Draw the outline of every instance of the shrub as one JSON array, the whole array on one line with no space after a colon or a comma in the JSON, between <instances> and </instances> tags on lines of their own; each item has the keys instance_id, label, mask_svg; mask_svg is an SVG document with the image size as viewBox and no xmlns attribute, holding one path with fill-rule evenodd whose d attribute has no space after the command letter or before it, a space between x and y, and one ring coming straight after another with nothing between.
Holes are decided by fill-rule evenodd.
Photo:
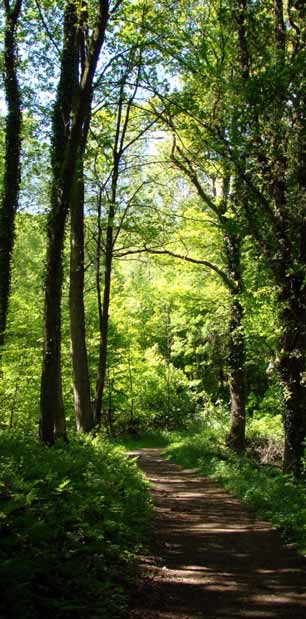
<instances>
[{"instance_id":1,"label":"shrub","mask_svg":"<svg viewBox=\"0 0 306 619\"><path fill-rule=\"evenodd\" d=\"M1 563L0 574L3 592L0 604L0 616L17 618L62 617L111 618L124 617L126 598L125 592L126 578L121 575L128 571L132 556L144 538L150 512L150 505L146 483L133 462L125 455L124 451L99 438L80 437L73 440L67 445L59 444L52 449L40 445L34 438L21 434L2 432L0 436L1 453L0 484L0 519L1 529L0 552Z\"/></svg>"}]
</instances>

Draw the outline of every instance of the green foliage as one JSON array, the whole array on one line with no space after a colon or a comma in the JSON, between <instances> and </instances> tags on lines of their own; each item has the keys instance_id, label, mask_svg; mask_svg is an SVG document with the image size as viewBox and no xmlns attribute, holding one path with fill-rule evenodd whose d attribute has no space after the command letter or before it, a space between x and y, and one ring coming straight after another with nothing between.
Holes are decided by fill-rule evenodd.
<instances>
[{"instance_id":1,"label":"green foliage","mask_svg":"<svg viewBox=\"0 0 306 619\"><path fill-rule=\"evenodd\" d=\"M286 541L295 542L301 552L306 553L306 491L304 483L296 483L293 478L282 473L277 466L260 465L252 458L236 456L225 445L226 425L222 416L191 431L185 434L170 435L170 444L166 449L166 455L185 467L196 468L203 474L208 476L222 484L230 493L239 498L259 515L270 521L272 525L280 529ZM250 425L250 437L253 441L259 437L270 435L271 430L281 436L280 420L267 417L252 421Z\"/></svg>"},{"instance_id":2,"label":"green foliage","mask_svg":"<svg viewBox=\"0 0 306 619\"><path fill-rule=\"evenodd\" d=\"M198 265L187 265L163 257L151 258L139 262L115 261L110 315L108 365L106 389L104 402L105 410L111 408L114 432L127 431L132 416L140 431L164 427L183 426L200 413L208 401L228 403L227 358L229 300L222 284ZM0 397L2 412L1 426L37 431L41 365L43 301L42 294L45 223L45 216L22 213L17 217L17 230L13 272L13 282L7 338L3 358L4 380L0 380ZM280 414L282 406L281 391L277 385L275 373L270 377L266 372L269 362L276 357L276 337L277 323L273 290L266 285L266 273L262 266L259 273L248 249L245 256L248 291L244 295L245 319L245 336L247 347L248 410L250 414ZM95 387L98 358L99 332L94 268L86 270L86 295L87 339L93 392ZM68 256L65 255L66 277L63 300L62 351L63 382L67 417L70 426L74 427L72 400L67 268ZM211 242L212 234L209 229L207 243ZM91 229L88 229L88 241L91 242ZM91 260L91 245L87 260ZM206 242L203 229L203 247Z\"/></svg>"},{"instance_id":3,"label":"green foliage","mask_svg":"<svg viewBox=\"0 0 306 619\"><path fill-rule=\"evenodd\" d=\"M214 265L238 284L228 263L228 239L235 230L242 240L240 299L244 312L242 329L246 351L246 374L249 452L259 458L280 458L284 438L281 415L284 404L278 377L280 329L279 279L270 276L283 270L294 292L294 274L306 275L301 255L305 214L304 115L305 58L302 8L292 6L285 20L287 43L282 59L277 49L273 1L251 3L244 16L248 74L241 70L241 21L232 2L190 2L154 4L141 0L111 3L111 17L105 45L105 65L97 79L93 102L95 110L85 164L86 190L86 325L92 393L96 385L99 345L96 279L97 247L97 202L100 195L102 242L103 247L114 180L114 155L121 154L114 218L111 222L115 240L104 414L113 435L127 431L152 433L132 445L168 444L168 454L189 466L198 466L267 517L305 550L305 490L275 468L259 466L249 459L234 457L224 443L229 421L228 351L230 302L227 278L218 278L214 269L144 252L147 248L177 252ZM1 428L14 430L1 433L0 507L2 608L6 617L120 617L125 613L122 574L129 569L130 559L145 534L149 512L146 485L132 463L118 449L99 439L82 438L49 450L38 445L32 436L37 433L42 349L43 286L46 239L46 218L43 214L50 197L50 112L60 65L57 48L61 48L64 0L26 3L18 38L20 49L19 73L24 106L21 207L17 220L9 317L0 373ZM69 262L67 238L64 256L65 276L62 309L62 369L65 410L71 430L75 423L72 402L67 268ZM174 168L171 153L173 129L179 146L190 175ZM284 216L274 200L284 180ZM88 3L90 30L94 25L97 3ZM191 180L195 175L205 193L202 200ZM0 116L0 146L4 146L4 117ZM193 421L204 417L205 424L192 431ZM230 176L227 194L222 188L226 175ZM186 434L167 432L179 427L187 429ZM293 333L299 333L305 321L301 319ZM4 163L0 157L0 183ZM284 223L284 237L278 236Z\"/></svg>"},{"instance_id":4,"label":"green foliage","mask_svg":"<svg viewBox=\"0 0 306 619\"><path fill-rule=\"evenodd\" d=\"M250 439L258 437L268 437L270 436L281 441L283 440L284 436L284 432L281 415L273 415L265 414L263 415L257 415L251 418L248 423L248 435Z\"/></svg>"},{"instance_id":5,"label":"green foliage","mask_svg":"<svg viewBox=\"0 0 306 619\"><path fill-rule=\"evenodd\" d=\"M149 431L142 434L137 434L136 436L131 434L125 435L127 436L122 435L114 440L114 443L121 445L128 451L135 449L148 448L159 448L168 446L173 438L173 431L169 432L166 430L162 430L160 431Z\"/></svg>"},{"instance_id":6,"label":"green foliage","mask_svg":"<svg viewBox=\"0 0 306 619\"><path fill-rule=\"evenodd\" d=\"M1 532L0 543L2 592L0 616L16 618L63 617L102 617L106 619L124 617L126 610L126 593L133 554L139 549L147 530L150 513L150 503L146 484L134 461L128 458L121 449L100 438L84 437L72 440L68 445L59 444L53 449L43 447L34 439L21 433L2 432L0 436L1 458L0 496L1 500L0 516Z\"/></svg>"}]
</instances>

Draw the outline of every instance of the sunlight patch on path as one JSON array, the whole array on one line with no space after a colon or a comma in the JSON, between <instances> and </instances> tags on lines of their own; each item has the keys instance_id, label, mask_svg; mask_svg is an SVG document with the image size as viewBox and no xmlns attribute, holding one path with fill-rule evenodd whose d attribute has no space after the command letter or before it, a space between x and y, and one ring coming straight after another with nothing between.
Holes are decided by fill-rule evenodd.
<instances>
[{"instance_id":1,"label":"sunlight patch on path","mask_svg":"<svg viewBox=\"0 0 306 619\"><path fill-rule=\"evenodd\" d=\"M257 520L241 506L240 502L232 497L210 480L199 476L196 471L185 470L162 458L158 449L143 449L130 455L139 457L139 465L151 481L155 512L153 557L143 557L142 564L143 575L132 601L130 619L216 619L243 618L306 619L306 569L304 560L282 544L278 533L266 522Z\"/></svg>"}]
</instances>

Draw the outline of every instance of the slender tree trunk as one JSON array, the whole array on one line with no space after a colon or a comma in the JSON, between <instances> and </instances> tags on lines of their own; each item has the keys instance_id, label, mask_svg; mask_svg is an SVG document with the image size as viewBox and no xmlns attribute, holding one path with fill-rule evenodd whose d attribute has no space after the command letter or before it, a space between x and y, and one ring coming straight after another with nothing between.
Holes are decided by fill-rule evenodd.
<instances>
[{"instance_id":1,"label":"slender tree trunk","mask_svg":"<svg viewBox=\"0 0 306 619\"><path fill-rule=\"evenodd\" d=\"M133 375L131 363L131 357L130 344L128 344L128 364L129 386L129 392L130 408L130 412L129 429L132 430L134 425L134 394Z\"/></svg>"},{"instance_id":2,"label":"slender tree trunk","mask_svg":"<svg viewBox=\"0 0 306 619\"><path fill-rule=\"evenodd\" d=\"M101 310L101 303L99 300L100 334L100 343L98 373L98 378L96 386L95 411L95 421L97 425L101 424L103 396L104 392L107 362L108 331L109 319L109 311L111 287L112 269L114 242L114 232L113 228L117 196L117 188L119 176L119 166L121 152L117 153L118 141L120 133L121 112L122 110L120 106L117 121L117 129L114 150L114 162L111 186L111 199L109 204L106 235L104 274L104 287L102 311ZM99 202L99 237L101 241L101 199ZM98 245L98 252L102 251L100 245Z\"/></svg>"},{"instance_id":3,"label":"slender tree trunk","mask_svg":"<svg viewBox=\"0 0 306 619\"><path fill-rule=\"evenodd\" d=\"M124 90L128 76L128 72L122 75L122 79L118 104L117 119L113 151L113 168L111 178L111 186L106 235L105 256L105 265L103 304L101 308L101 297L99 271L100 271L100 256L102 235L101 232L101 194L99 199L98 234L97 286L99 311L100 333L100 344L98 374L98 378L96 386L95 411L95 420L97 425L101 424L103 396L104 391L107 362L108 328L109 322L109 312L111 285L113 253L115 244L123 222L123 217L116 236L113 229L116 207L120 160L124 152L127 147L124 143L127 132L132 105L138 89L140 72L140 65L138 65L138 75L132 95L128 99L124 119L123 114L125 101Z\"/></svg>"},{"instance_id":4,"label":"slender tree trunk","mask_svg":"<svg viewBox=\"0 0 306 619\"><path fill-rule=\"evenodd\" d=\"M242 324L243 310L238 296L233 296L231 307L230 334L228 362L229 370L229 380L231 404L231 425L229 434L227 440L229 445L236 451L242 451L245 446L245 373L244 369L245 359L245 354L243 330Z\"/></svg>"},{"instance_id":5,"label":"slender tree trunk","mask_svg":"<svg viewBox=\"0 0 306 619\"><path fill-rule=\"evenodd\" d=\"M87 350L86 345L84 293L84 181L82 164L80 160L78 173L76 174L74 187L71 198L71 242L70 265L70 312L72 355L74 407L76 418L76 427L78 432L88 432L93 428L94 424L93 410L91 405Z\"/></svg>"},{"instance_id":6,"label":"slender tree trunk","mask_svg":"<svg viewBox=\"0 0 306 619\"><path fill-rule=\"evenodd\" d=\"M108 380L109 385L108 404L108 430L111 437L113 434L113 396L112 392L113 388L113 380L112 380L109 375Z\"/></svg>"},{"instance_id":7,"label":"slender tree trunk","mask_svg":"<svg viewBox=\"0 0 306 619\"><path fill-rule=\"evenodd\" d=\"M99 331L101 334L102 324L102 320L103 308L101 286L101 264L102 242L103 234L101 218L102 214L102 192L101 188L99 192L98 205L98 210L97 227L98 231L97 240L96 270L96 287L97 297L98 311L99 327Z\"/></svg>"},{"instance_id":8,"label":"slender tree trunk","mask_svg":"<svg viewBox=\"0 0 306 619\"><path fill-rule=\"evenodd\" d=\"M229 382L231 402L231 425L229 434L227 440L228 444L236 451L242 451L245 445L245 348L243 326L243 310L241 302L242 285L241 268L240 264L241 242L238 233L232 232L225 235L228 265L229 270L232 281L235 282L235 288L231 290L231 311L230 324L228 364L229 372Z\"/></svg>"},{"instance_id":9,"label":"slender tree trunk","mask_svg":"<svg viewBox=\"0 0 306 619\"><path fill-rule=\"evenodd\" d=\"M21 110L21 100L17 72L18 59L17 54L17 44L16 40L18 21L23 0L17 0L12 9L8 2L3 2L5 10L4 64L4 76L5 92L7 105L5 154L4 167L3 190L0 203L0 367L6 327L10 292L11 274L11 261L14 243L15 227L15 218L18 207L20 180L21 132L22 115Z\"/></svg>"},{"instance_id":10,"label":"slender tree trunk","mask_svg":"<svg viewBox=\"0 0 306 619\"><path fill-rule=\"evenodd\" d=\"M104 287L102 311L100 325L100 345L99 356L98 377L96 389L95 410L95 421L97 425L101 425L102 409L102 403L105 384L107 357L108 333L110 296L111 288L112 263L113 255L113 230L114 204L112 203L109 210L106 239L105 260ZM97 251L101 251L99 247Z\"/></svg>"}]
</instances>

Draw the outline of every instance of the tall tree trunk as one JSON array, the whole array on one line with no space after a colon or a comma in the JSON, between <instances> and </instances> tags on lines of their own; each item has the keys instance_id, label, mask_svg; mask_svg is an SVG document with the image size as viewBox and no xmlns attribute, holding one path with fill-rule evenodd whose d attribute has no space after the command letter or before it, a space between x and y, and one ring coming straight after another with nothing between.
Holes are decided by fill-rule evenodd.
<instances>
[{"instance_id":1,"label":"tall tree trunk","mask_svg":"<svg viewBox=\"0 0 306 619\"><path fill-rule=\"evenodd\" d=\"M74 406L76 421L76 428L78 432L89 432L94 426L93 408L91 404L90 384L86 338L85 308L84 301L84 165L83 161L91 118L91 101L88 99L88 108L84 116L84 125L79 157L75 172L74 182L70 197L71 223L70 279L70 297L69 295L73 378L73 386ZM88 31L88 19L87 2L83 0L79 26L79 43L81 70L83 75L86 66ZM74 113L78 112L76 107Z\"/></svg>"},{"instance_id":2,"label":"tall tree trunk","mask_svg":"<svg viewBox=\"0 0 306 619\"><path fill-rule=\"evenodd\" d=\"M7 322L11 277L11 261L14 243L15 223L15 218L18 207L20 180L21 136L21 125L22 121L21 106L21 100L17 72L18 59L17 54L17 44L16 40L18 21L23 0L17 0L12 9L8 0L3 2L5 10L4 64L4 76L5 92L8 111L6 119L5 150L3 188L0 204L0 366Z\"/></svg>"},{"instance_id":3,"label":"tall tree trunk","mask_svg":"<svg viewBox=\"0 0 306 619\"><path fill-rule=\"evenodd\" d=\"M72 355L74 407L76 418L76 425L77 431L86 432L90 431L94 425L93 409L91 405L90 388L86 342L85 319L84 294L84 191L83 162L80 160L78 173L76 174L74 186L71 198L71 242L70 265L70 312Z\"/></svg>"},{"instance_id":4,"label":"tall tree trunk","mask_svg":"<svg viewBox=\"0 0 306 619\"><path fill-rule=\"evenodd\" d=\"M61 65L61 74L53 113L52 140L52 175L51 206L48 218L47 233L48 237L47 252L47 266L45 282L44 343L43 368L42 368L40 405L41 409L40 430L41 441L52 445L57 436L66 437L66 428L62 390L61 367L61 297L63 278L62 256L64 244L65 227L69 204L69 195L64 195L63 186L63 170L71 123L73 99L76 93L78 65L77 30L77 14L74 2L67 2L65 7L64 24L64 38Z\"/></svg>"},{"instance_id":5,"label":"tall tree trunk","mask_svg":"<svg viewBox=\"0 0 306 619\"><path fill-rule=\"evenodd\" d=\"M61 298L63 274L62 269L62 255L66 222L77 165L86 146L86 139L84 139L84 124L88 117L88 112L91 108L93 89L93 82L101 49L104 41L109 14L109 0L100 0L97 19L92 34L80 81L78 81L78 70L79 52L77 31L78 19L74 0L67 0L65 7L64 43L60 80L53 118L53 184L48 229L47 269L45 289L45 331L43 365L41 385L41 412L40 435L43 442L52 444L58 434L65 435L65 424L61 378Z\"/></svg>"},{"instance_id":6,"label":"tall tree trunk","mask_svg":"<svg viewBox=\"0 0 306 619\"><path fill-rule=\"evenodd\" d=\"M108 329L109 321L109 311L111 287L112 269L114 242L114 229L113 231L115 213L117 196L117 190L119 175L119 166L123 141L128 122L128 112L127 114L122 135L120 141L120 131L122 108L122 100L120 99L117 121L117 125L115 141L113 152L113 168L111 184L111 195L108 210L105 252L105 261L103 303L101 312L101 302L99 298L100 339L99 361L98 370L98 378L96 386L95 411L95 421L97 425L101 425L103 396L104 392L107 363ZM100 195L99 206L99 238L101 242L101 197ZM100 242L98 248L98 256L101 250ZM122 147L117 148L120 142ZM98 294L100 289L98 281Z\"/></svg>"},{"instance_id":7,"label":"tall tree trunk","mask_svg":"<svg viewBox=\"0 0 306 619\"><path fill-rule=\"evenodd\" d=\"M284 460L283 464L285 472L292 473L298 478L302 472L302 459L305 448L306 430L306 385L305 381L306 371L306 292L303 278L292 276L287 278L286 285L282 288L281 299L284 308L281 313L282 335L282 346L280 355L279 366L284 392L284 416L285 438Z\"/></svg>"},{"instance_id":8,"label":"tall tree trunk","mask_svg":"<svg viewBox=\"0 0 306 619\"><path fill-rule=\"evenodd\" d=\"M228 268L231 278L234 283L234 287L231 291L231 307L228 362L229 374L229 382L231 402L231 425L229 434L227 438L228 443L235 451L242 451L245 446L245 426L246 422L245 415L245 348L243 326L243 310L241 302L242 284L241 267L240 263L241 245L239 233L231 231L226 233L225 237Z\"/></svg>"},{"instance_id":9,"label":"tall tree trunk","mask_svg":"<svg viewBox=\"0 0 306 619\"><path fill-rule=\"evenodd\" d=\"M95 409L95 421L97 425L101 425L102 411L102 405L105 383L107 360L108 331L109 319L109 312L111 285L113 250L113 230L114 208L114 202L112 202L109 209L106 239L105 258L104 286L102 312L100 316L100 345L99 354L98 377L96 388ZM100 247L98 247L98 251L100 251Z\"/></svg>"},{"instance_id":10,"label":"tall tree trunk","mask_svg":"<svg viewBox=\"0 0 306 619\"><path fill-rule=\"evenodd\" d=\"M238 296L233 296L231 307L230 334L228 362L229 370L229 380L231 404L231 425L229 434L227 440L229 445L236 451L242 451L245 446L245 373L244 369L245 359L245 354L243 330L242 324L243 310Z\"/></svg>"}]
</instances>

